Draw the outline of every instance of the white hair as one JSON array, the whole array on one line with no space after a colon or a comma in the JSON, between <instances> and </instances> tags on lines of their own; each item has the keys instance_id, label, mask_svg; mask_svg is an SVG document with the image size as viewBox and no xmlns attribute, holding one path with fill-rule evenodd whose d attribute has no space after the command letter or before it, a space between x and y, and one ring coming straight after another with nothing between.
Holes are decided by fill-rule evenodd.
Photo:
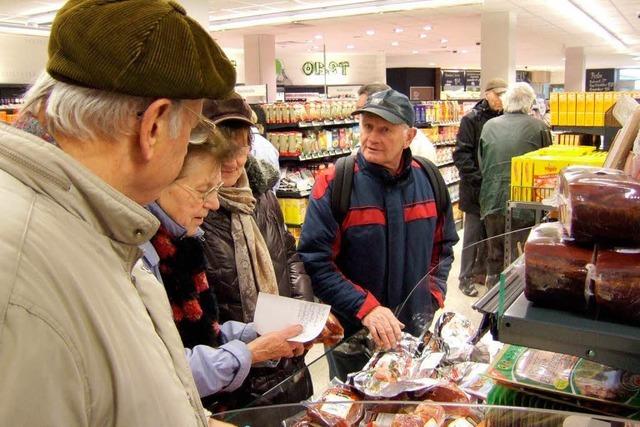
<instances>
[{"instance_id":1,"label":"white hair","mask_svg":"<svg viewBox=\"0 0 640 427\"><path fill-rule=\"evenodd\" d=\"M529 114L536 98L536 94L530 85L524 82L520 82L510 86L502 98L505 113L520 113Z\"/></svg>"},{"instance_id":2,"label":"white hair","mask_svg":"<svg viewBox=\"0 0 640 427\"><path fill-rule=\"evenodd\" d=\"M25 95L25 100L22 113L27 112L37 117L43 111L45 118L45 126L50 133L58 133L78 139L95 140L102 138L113 139L118 137L134 135L138 130L135 119L153 102L153 98L138 97L101 90L82 87L65 83L54 79L44 71ZM170 129L171 137L175 138L180 130L183 105L181 101L175 100L171 103L170 120Z\"/></svg>"}]
</instances>

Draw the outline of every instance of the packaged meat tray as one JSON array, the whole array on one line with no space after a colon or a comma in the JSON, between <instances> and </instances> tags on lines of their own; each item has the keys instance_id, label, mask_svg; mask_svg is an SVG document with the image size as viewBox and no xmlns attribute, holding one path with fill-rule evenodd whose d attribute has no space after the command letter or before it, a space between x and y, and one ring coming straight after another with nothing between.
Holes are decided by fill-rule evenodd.
<instances>
[{"instance_id":1,"label":"packaged meat tray","mask_svg":"<svg viewBox=\"0 0 640 427\"><path fill-rule=\"evenodd\" d=\"M496 382L509 384L529 389L576 397L585 400L592 400L636 408L640 408L640 375L620 370L582 359L575 356L560 354L511 345L504 347L503 351L490 368L489 374Z\"/></svg>"},{"instance_id":2,"label":"packaged meat tray","mask_svg":"<svg viewBox=\"0 0 640 427\"><path fill-rule=\"evenodd\" d=\"M594 261L594 245L582 247L567 242L563 237L563 226L559 223L543 223L532 229L525 245L525 295L528 300L541 305L565 309L582 310L587 308L589 302L586 295L585 289L587 277L587 265Z\"/></svg>"},{"instance_id":3,"label":"packaged meat tray","mask_svg":"<svg viewBox=\"0 0 640 427\"><path fill-rule=\"evenodd\" d=\"M640 325L640 249L613 249L607 250L599 249L596 264L593 273L593 290L597 307L608 315L619 320L624 321L636 326Z\"/></svg>"},{"instance_id":4,"label":"packaged meat tray","mask_svg":"<svg viewBox=\"0 0 640 427\"><path fill-rule=\"evenodd\" d=\"M568 235L580 243L600 242L607 244L639 244L640 240L640 182L616 171L604 169L594 172L562 171L559 186L559 203L560 219Z\"/></svg>"},{"instance_id":5,"label":"packaged meat tray","mask_svg":"<svg viewBox=\"0 0 640 427\"><path fill-rule=\"evenodd\" d=\"M334 380L318 401L306 403L307 409L307 416L302 419L317 423L323 426L332 427L349 427L354 425L362 418L364 410L362 404L359 403L362 399L360 395L349 386Z\"/></svg>"}]
</instances>

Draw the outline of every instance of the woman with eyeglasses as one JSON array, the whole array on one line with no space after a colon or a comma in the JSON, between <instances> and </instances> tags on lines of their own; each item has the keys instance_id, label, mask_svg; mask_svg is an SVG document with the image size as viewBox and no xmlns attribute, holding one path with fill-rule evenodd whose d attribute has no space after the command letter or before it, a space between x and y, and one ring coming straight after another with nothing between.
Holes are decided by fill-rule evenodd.
<instances>
[{"instance_id":1,"label":"woman with eyeglasses","mask_svg":"<svg viewBox=\"0 0 640 427\"><path fill-rule=\"evenodd\" d=\"M183 167L177 179L162 192L158 200L147 207L159 220L161 225L155 236L143 247L142 269L152 272L164 285L172 311L199 394L205 404L216 400L215 393L235 391L245 380L252 365L301 354L304 348L298 343L290 343L285 340L302 332L299 325L258 337L252 325L239 322L219 323L217 302L213 290L215 283L209 283L205 274L206 262L203 251L202 239L204 232L199 228L208 213L219 208L218 193L222 185L220 160L225 155L220 136L210 130L210 136L204 140L189 144Z\"/></svg>"},{"instance_id":2,"label":"woman with eyeglasses","mask_svg":"<svg viewBox=\"0 0 640 427\"><path fill-rule=\"evenodd\" d=\"M208 263L207 276L210 283L215 283L215 292L219 303L221 319L248 322L253 320L258 293L262 292L312 301L313 295L310 280L296 252L294 238L286 229L281 209L272 188L280 173L266 162L257 159L250 155L252 140L252 114L250 108L239 96L219 101L206 101L202 113L215 124L233 153L222 162L222 175L223 185L219 193L220 209L209 213L203 225L205 232L205 252ZM310 376L305 364L304 356L281 360L276 367L253 368L244 386L226 401L230 407L240 407L249 404L257 405L297 403L312 395L313 389Z\"/></svg>"}]
</instances>

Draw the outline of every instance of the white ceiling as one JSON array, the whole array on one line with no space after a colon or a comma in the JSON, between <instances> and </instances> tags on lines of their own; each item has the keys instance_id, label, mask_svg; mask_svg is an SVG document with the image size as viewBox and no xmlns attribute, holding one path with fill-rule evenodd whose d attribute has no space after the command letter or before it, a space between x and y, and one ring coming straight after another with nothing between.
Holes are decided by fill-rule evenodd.
<instances>
[{"instance_id":1,"label":"white ceiling","mask_svg":"<svg viewBox=\"0 0 640 427\"><path fill-rule=\"evenodd\" d=\"M581 46L585 48L588 67L625 67L640 66L640 61L634 61L631 57L640 56L640 0L572 0L622 39L629 46L625 54L617 54L611 45L597 35L590 26L576 24L570 17L555 9L554 4L564 0L485 0L484 5L453 6L309 21L292 24L272 25L212 32L222 47L242 49L244 34L272 34L276 36L277 52L304 52L322 49L324 43L328 52L384 53L388 64L403 64L407 66L480 67L480 25L482 11L512 11L517 15L516 38L516 62L519 67L527 66L531 69L563 69L564 47ZM369 0L183 0L188 10L189 4L207 2L213 24L217 20L284 12L309 8L362 3ZM50 12L55 11L64 1L0 0L0 25L34 25L34 21L46 22ZM376 35L366 36L366 30L374 30ZM423 29L424 25L432 25L430 32ZM403 33L395 33L394 28L403 28ZM322 40L314 39L315 35L322 35ZM420 33L427 35L420 39Z\"/></svg>"}]
</instances>

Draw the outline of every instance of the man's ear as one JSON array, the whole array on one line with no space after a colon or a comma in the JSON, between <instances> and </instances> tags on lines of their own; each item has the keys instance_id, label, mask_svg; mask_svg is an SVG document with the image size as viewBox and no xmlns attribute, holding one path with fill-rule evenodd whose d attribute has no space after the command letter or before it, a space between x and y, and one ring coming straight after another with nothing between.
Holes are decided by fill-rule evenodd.
<instances>
[{"instance_id":1,"label":"man's ear","mask_svg":"<svg viewBox=\"0 0 640 427\"><path fill-rule=\"evenodd\" d=\"M162 134L168 132L168 124L170 116L171 104L171 100L164 98L153 101L142 115L140 122L140 129L138 141L141 156L144 161L149 161L152 157L158 141Z\"/></svg>"},{"instance_id":2,"label":"man's ear","mask_svg":"<svg viewBox=\"0 0 640 427\"><path fill-rule=\"evenodd\" d=\"M407 138L403 146L404 149L408 148L415 137L417 132L419 130L413 127L412 127L408 129L406 134Z\"/></svg>"}]
</instances>

